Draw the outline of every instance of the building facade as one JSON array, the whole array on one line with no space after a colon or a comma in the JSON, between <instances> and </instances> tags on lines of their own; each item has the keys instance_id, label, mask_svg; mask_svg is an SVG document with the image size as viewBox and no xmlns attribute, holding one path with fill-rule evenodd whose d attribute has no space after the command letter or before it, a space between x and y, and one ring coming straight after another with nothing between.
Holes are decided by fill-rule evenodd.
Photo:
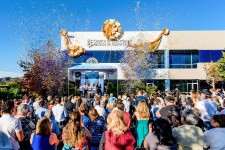
<instances>
[{"instance_id":1,"label":"building facade","mask_svg":"<svg viewBox=\"0 0 225 150\"><path fill-rule=\"evenodd\" d=\"M173 90L177 85L182 92L186 92L192 89L198 90L207 87L206 78L206 74L203 68L204 64L212 61L216 61L222 57L222 51L224 51L225 45L225 31L170 31L169 36L163 36L157 52L151 54L156 62L150 70L155 72L154 76L146 75L146 83L155 84L162 90ZM75 45L83 46L86 50L86 54L74 59L75 64L82 64L84 65L92 60L101 66L111 66L118 69L116 75L111 76L120 80L126 80L123 75L123 71L121 67L120 60L126 50L133 50L127 47L127 41L138 42L142 39L144 41L153 41L161 31L144 31L142 32L124 32L123 36L118 41L109 41L105 39L102 32L68 32L71 42ZM66 48L63 39L61 41L61 50L66 50ZM218 86L223 86L222 84Z\"/></svg>"}]
</instances>

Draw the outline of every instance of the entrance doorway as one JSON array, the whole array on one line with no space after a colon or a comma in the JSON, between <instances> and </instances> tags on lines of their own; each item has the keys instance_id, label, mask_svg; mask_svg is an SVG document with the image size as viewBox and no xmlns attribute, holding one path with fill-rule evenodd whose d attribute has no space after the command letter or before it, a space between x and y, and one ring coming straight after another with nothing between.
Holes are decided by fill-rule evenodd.
<instances>
[{"instance_id":1,"label":"entrance doorway","mask_svg":"<svg viewBox=\"0 0 225 150\"><path fill-rule=\"evenodd\" d=\"M188 92L193 89L194 91L198 91L199 90L198 87L198 83L187 83L187 92Z\"/></svg>"}]
</instances>

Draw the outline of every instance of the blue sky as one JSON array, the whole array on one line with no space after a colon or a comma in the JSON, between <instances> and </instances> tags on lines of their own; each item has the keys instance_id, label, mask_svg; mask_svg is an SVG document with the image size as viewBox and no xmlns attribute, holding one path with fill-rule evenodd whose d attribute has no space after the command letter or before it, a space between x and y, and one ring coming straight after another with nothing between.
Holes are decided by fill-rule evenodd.
<instances>
[{"instance_id":1,"label":"blue sky","mask_svg":"<svg viewBox=\"0 0 225 150\"><path fill-rule=\"evenodd\" d=\"M59 32L63 27L69 31L100 31L104 21L111 18L116 19L120 21L124 31L151 30L160 30L166 27L172 30L225 30L225 0L172 0L111 0L58 0L0 0L0 78L7 72L13 76L13 73L23 73L17 63L25 53L27 48L39 48L49 39L53 40L56 45L60 47L60 37Z\"/></svg>"}]
</instances>

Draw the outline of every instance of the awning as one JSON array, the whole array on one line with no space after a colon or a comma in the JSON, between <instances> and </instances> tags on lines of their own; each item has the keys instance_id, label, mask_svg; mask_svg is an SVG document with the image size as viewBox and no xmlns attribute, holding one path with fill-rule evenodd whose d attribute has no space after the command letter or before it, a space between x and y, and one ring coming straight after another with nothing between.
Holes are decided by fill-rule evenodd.
<instances>
[{"instance_id":1,"label":"awning","mask_svg":"<svg viewBox=\"0 0 225 150\"><path fill-rule=\"evenodd\" d=\"M94 71L109 72L113 72L117 70L117 68L113 66L98 64L81 64L79 65L78 65L68 68L68 70L74 70L79 71L77 70L84 71Z\"/></svg>"}]
</instances>

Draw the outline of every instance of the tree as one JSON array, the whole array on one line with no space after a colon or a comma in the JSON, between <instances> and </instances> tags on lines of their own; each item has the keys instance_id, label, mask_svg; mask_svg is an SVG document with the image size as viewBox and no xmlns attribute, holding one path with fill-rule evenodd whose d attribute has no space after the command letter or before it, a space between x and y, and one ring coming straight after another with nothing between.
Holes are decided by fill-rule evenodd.
<instances>
[{"instance_id":1,"label":"tree","mask_svg":"<svg viewBox=\"0 0 225 150\"><path fill-rule=\"evenodd\" d=\"M71 58L69 58L67 54L62 52L57 48L55 47L53 43L49 40L41 49L32 49L28 50L28 52L24 60L20 60L19 64L21 68L22 67L25 74L21 83L23 88L26 90L27 94L40 95L44 96L49 95L58 95L62 94L64 86L64 82L67 77L67 70L71 62Z\"/></svg>"},{"instance_id":2,"label":"tree","mask_svg":"<svg viewBox=\"0 0 225 150\"><path fill-rule=\"evenodd\" d=\"M206 79L207 83L211 85L213 88L214 90L215 88L216 81L217 82L222 81L221 74L220 76L219 69L219 63L217 62L213 62L211 61L210 63L206 63L204 66L204 69L206 73Z\"/></svg>"},{"instance_id":3,"label":"tree","mask_svg":"<svg viewBox=\"0 0 225 150\"><path fill-rule=\"evenodd\" d=\"M1 82L0 85L0 98L7 99L12 99L10 100L17 98L22 98L24 93L23 93L22 89L20 85L20 79L18 78L16 78L8 82L3 84Z\"/></svg>"},{"instance_id":4,"label":"tree","mask_svg":"<svg viewBox=\"0 0 225 150\"><path fill-rule=\"evenodd\" d=\"M217 61L218 65L218 68L219 74L223 79L224 81L225 77L225 52L221 52L223 53L223 57L221 58Z\"/></svg>"},{"instance_id":5,"label":"tree","mask_svg":"<svg viewBox=\"0 0 225 150\"><path fill-rule=\"evenodd\" d=\"M117 95L117 91L116 84L115 84L112 82L108 82L107 85L107 89L106 93L109 93L107 94L113 93L113 95Z\"/></svg>"}]
</instances>

